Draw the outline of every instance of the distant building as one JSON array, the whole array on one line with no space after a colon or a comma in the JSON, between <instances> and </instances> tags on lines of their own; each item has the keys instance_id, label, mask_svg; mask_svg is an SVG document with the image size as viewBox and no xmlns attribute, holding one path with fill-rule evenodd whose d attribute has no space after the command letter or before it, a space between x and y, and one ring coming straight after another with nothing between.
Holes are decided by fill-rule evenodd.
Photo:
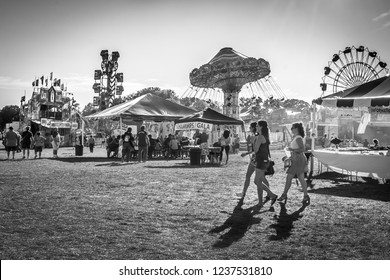
<instances>
[{"instance_id":1,"label":"distant building","mask_svg":"<svg viewBox=\"0 0 390 280\"><path fill-rule=\"evenodd\" d=\"M64 90L63 86L57 86L45 87L34 87L31 99L29 99L27 103L22 105L21 111L22 117L22 125L21 129L28 125L31 126L31 130L34 135L36 131L41 131L42 135L46 138L46 146L50 146L50 136L53 128L57 128L63 139L62 145L67 146L72 145L72 135L79 126L77 122L72 122L71 105L72 100L70 97L71 94Z\"/></svg>"}]
</instances>

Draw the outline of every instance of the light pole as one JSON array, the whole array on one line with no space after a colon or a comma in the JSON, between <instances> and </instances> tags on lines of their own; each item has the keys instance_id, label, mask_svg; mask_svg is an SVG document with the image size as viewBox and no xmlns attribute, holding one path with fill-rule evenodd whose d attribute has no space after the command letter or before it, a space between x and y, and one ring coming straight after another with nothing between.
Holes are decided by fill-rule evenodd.
<instances>
[{"instance_id":1,"label":"light pole","mask_svg":"<svg viewBox=\"0 0 390 280\"><path fill-rule=\"evenodd\" d=\"M118 65L119 52L115 51L110 55L108 50L102 50L100 54L102 58L101 66L101 70L95 70L94 78L95 82L93 86L94 92L99 94L99 97L94 97L94 101L93 105L98 106L101 111L113 105L114 100L116 95L121 95L123 91L123 85L122 87L123 77L123 73L117 73ZM120 85L117 84L120 83Z\"/></svg>"}]
</instances>

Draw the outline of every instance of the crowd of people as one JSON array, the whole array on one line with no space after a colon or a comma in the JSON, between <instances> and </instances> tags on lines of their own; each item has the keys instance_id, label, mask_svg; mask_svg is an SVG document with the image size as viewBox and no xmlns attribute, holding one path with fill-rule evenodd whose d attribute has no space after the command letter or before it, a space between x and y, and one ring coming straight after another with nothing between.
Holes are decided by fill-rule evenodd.
<instances>
[{"instance_id":1,"label":"crowd of people","mask_svg":"<svg viewBox=\"0 0 390 280\"><path fill-rule=\"evenodd\" d=\"M324 134L320 139L320 144L322 148L349 148L360 147L374 149L379 149L383 148L379 145L379 140L375 138L373 138L371 143L367 140L369 139L364 139L363 141L359 141L355 139L346 139L348 138L342 139L337 138L339 137L332 136L329 138L327 134Z\"/></svg>"},{"instance_id":2,"label":"crowd of people","mask_svg":"<svg viewBox=\"0 0 390 280\"><path fill-rule=\"evenodd\" d=\"M238 193L240 206L243 204L253 175L254 174L254 182L257 188L258 201L256 208L262 208L266 202L271 201L271 207L276 201L287 203L289 192L293 178L297 178L301 184L303 193L302 204L310 205L310 198L307 191L307 184L304 176L307 171L307 157L305 153L307 147L305 141L305 131L302 123L294 123L291 128L292 139L285 151L289 156L284 157L287 172L283 193L279 196L274 193L267 178L267 174L272 162L270 150L270 141L268 124L264 119L250 124L250 135L246 138L247 152L241 154L242 158L248 155L250 159L247 168L242 191ZM185 137L178 133L154 139L145 130L145 126L141 126L139 133L133 134L130 126L123 135L110 135L104 142L108 158L121 156L122 162L128 162L132 159L144 163L149 159L160 157L167 159L188 156L188 150L184 149L190 145L198 145L202 151L208 148L209 136L206 130L196 131L191 139ZM30 158L30 150L34 150L34 159L41 158L46 139L38 130L34 136L28 125L20 135L11 125L8 130L3 136L3 141L7 154L7 160L15 158L15 153L21 152L23 159ZM239 141L232 140L230 130L225 130L214 146L220 147L219 159L221 163L225 154L227 164L229 160L230 147L235 152L239 150ZM58 150L61 144L61 136L55 127L50 134L50 140L54 158L58 158ZM362 146L376 149L380 148L379 141L374 138L371 145L366 138ZM84 142L88 145L91 153L94 151L95 141L91 134ZM326 135L320 140L323 148L329 147L333 143ZM346 145L354 147L356 143L344 141ZM203 163L207 155L202 152L201 157ZM235 134L233 139L239 139ZM262 198L265 191L267 196Z\"/></svg>"},{"instance_id":3,"label":"crowd of people","mask_svg":"<svg viewBox=\"0 0 390 280\"><path fill-rule=\"evenodd\" d=\"M15 153L22 152L22 159L30 159L30 150L34 150L34 159L41 158L43 149L45 145L46 138L42 136L40 131L37 131L34 136L30 129L30 126L26 126L24 130L21 134L14 130L11 125L3 136L2 143L6 149L7 155L6 160L15 159ZM56 158L58 157L58 150L62 141L61 137L58 132L57 128L53 128L49 141L50 140L52 147L53 153L53 157Z\"/></svg>"},{"instance_id":4,"label":"crowd of people","mask_svg":"<svg viewBox=\"0 0 390 280\"><path fill-rule=\"evenodd\" d=\"M145 131L145 126L141 126L140 131L133 135L131 126L123 135L109 135L106 140L107 159L112 157L116 158L120 156L123 162L129 162L131 159L139 162L145 162L150 159L156 158L173 159L188 157L188 151L184 148L190 144L190 140L186 137L182 136L179 134L170 134L165 137L161 136L155 139Z\"/></svg>"}]
</instances>

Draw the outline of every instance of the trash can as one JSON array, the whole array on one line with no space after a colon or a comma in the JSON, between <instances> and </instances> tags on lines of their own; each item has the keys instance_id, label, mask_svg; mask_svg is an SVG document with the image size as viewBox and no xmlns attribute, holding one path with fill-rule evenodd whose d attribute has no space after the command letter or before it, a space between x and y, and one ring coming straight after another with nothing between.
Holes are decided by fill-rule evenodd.
<instances>
[{"instance_id":1,"label":"trash can","mask_svg":"<svg viewBox=\"0 0 390 280\"><path fill-rule=\"evenodd\" d=\"M189 150L190 160L190 165L200 165L201 153L201 149L199 148L192 148Z\"/></svg>"},{"instance_id":2,"label":"trash can","mask_svg":"<svg viewBox=\"0 0 390 280\"><path fill-rule=\"evenodd\" d=\"M83 145L76 145L75 148L75 155L78 156L82 156L83 154Z\"/></svg>"}]
</instances>

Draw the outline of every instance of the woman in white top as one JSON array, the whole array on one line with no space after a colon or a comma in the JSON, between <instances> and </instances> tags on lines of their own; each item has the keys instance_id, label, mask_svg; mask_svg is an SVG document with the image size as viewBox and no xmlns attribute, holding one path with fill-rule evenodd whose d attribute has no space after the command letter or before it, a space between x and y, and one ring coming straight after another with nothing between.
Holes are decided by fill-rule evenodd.
<instances>
[{"instance_id":1,"label":"woman in white top","mask_svg":"<svg viewBox=\"0 0 390 280\"><path fill-rule=\"evenodd\" d=\"M229 130L225 130L223 133L222 137L220 138L221 150L220 159L220 163L222 160L223 152L225 149L226 155L226 165L228 162L229 157L230 143L231 143L230 132Z\"/></svg>"},{"instance_id":2,"label":"woman in white top","mask_svg":"<svg viewBox=\"0 0 390 280\"><path fill-rule=\"evenodd\" d=\"M296 175L302 186L304 197L301 203L309 205L310 203L310 198L307 192L307 184L305 180L304 175L305 169L307 165L307 159L304 153L305 147L303 140L304 136L305 136L304 129L301 123L294 123L291 129L294 137L289 146L287 150L291 152L291 165L288 169L284 191L278 201L282 201L287 202L287 195L288 191L291 186L292 180Z\"/></svg>"}]
</instances>

